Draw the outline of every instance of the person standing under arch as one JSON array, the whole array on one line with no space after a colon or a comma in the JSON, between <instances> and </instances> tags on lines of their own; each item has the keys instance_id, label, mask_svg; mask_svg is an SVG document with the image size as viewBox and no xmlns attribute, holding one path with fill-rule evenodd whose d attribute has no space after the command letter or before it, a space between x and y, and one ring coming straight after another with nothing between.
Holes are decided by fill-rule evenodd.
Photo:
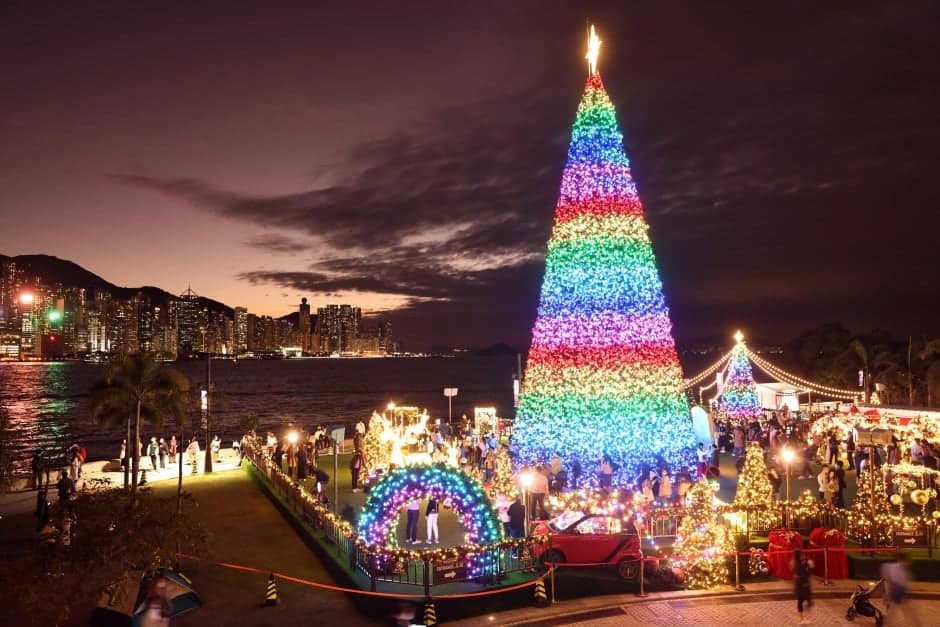
<instances>
[{"instance_id":1,"label":"person standing under arch","mask_svg":"<svg viewBox=\"0 0 940 627\"><path fill-rule=\"evenodd\" d=\"M438 503L434 496L430 496L425 510L427 534L427 544L439 544L438 516L439 512Z\"/></svg>"}]
</instances>

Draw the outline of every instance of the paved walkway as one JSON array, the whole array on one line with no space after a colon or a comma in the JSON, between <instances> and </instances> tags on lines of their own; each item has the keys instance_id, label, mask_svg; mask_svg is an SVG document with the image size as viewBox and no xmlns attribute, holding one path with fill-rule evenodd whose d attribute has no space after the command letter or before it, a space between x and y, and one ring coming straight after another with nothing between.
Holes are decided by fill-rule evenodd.
<instances>
[{"instance_id":1,"label":"paved walkway","mask_svg":"<svg viewBox=\"0 0 940 627\"><path fill-rule=\"evenodd\" d=\"M617 614L591 619L563 623L574 627L619 627L631 625L719 626L734 625L764 625L778 627L800 624L795 601L759 601L737 603L655 602L618 608ZM812 624L824 627L836 625L874 625L874 618L857 617L853 623L845 619L848 600L819 599L806 614ZM889 625L896 626L921 625L925 627L935 624L936 602L914 600L906 610L909 614L900 614L889 617ZM882 609L883 605L876 601Z\"/></svg>"},{"instance_id":2,"label":"paved walkway","mask_svg":"<svg viewBox=\"0 0 940 627\"><path fill-rule=\"evenodd\" d=\"M593 627L608 627L624 625L765 625L777 627L799 623L791 582L772 581L747 585L745 592L734 592L729 589L715 592L687 591L652 592L644 598L631 594L590 597L558 602L546 608L527 607L446 623L458 627L529 625L579 625ZM871 582L841 580L828 587L814 581L815 609L813 623L819 625L850 625L845 616L849 597L857 584L867 585ZM914 582L911 588L911 606L924 627L936 624L936 617L927 620L928 613L934 616L940 604L940 583ZM854 625L875 625L872 619L857 617ZM883 600L875 599L875 605L884 610ZM892 625L913 625L917 623L901 621Z\"/></svg>"}]
</instances>

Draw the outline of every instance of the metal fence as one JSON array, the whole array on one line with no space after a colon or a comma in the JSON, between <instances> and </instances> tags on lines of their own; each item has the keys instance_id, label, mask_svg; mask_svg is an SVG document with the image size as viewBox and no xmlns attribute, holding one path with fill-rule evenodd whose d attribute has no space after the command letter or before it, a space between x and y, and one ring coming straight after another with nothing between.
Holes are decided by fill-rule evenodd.
<instances>
[{"instance_id":1,"label":"metal fence","mask_svg":"<svg viewBox=\"0 0 940 627\"><path fill-rule=\"evenodd\" d=\"M269 486L287 505L291 512L319 533L322 544L335 550L337 560L346 560L350 569L359 571L369 578L371 591L376 591L379 583L421 587L430 596L430 587L460 581L470 581L495 586L509 573L533 569L538 564L533 552L534 540L518 546L492 545L472 554L446 560L434 560L429 556L418 559L398 559L388 553L370 550L355 541L318 500L301 485L294 481L270 459L259 445L250 443L242 450Z\"/></svg>"}]
</instances>

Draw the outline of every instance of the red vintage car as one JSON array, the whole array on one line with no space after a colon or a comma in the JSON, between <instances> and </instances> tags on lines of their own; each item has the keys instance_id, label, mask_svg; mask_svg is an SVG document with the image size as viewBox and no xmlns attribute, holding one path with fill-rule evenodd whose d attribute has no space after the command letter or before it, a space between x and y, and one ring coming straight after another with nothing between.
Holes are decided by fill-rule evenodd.
<instances>
[{"instance_id":1,"label":"red vintage car","mask_svg":"<svg viewBox=\"0 0 940 627\"><path fill-rule=\"evenodd\" d=\"M640 538L633 526L632 519L623 520L619 517L599 514L574 514L567 512L548 522L540 524L532 533L537 536L551 534L550 542L535 544L535 555L544 563L562 563L595 564L599 566L614 566L620 578L632 580L638 578L642 556ZM655 561L644 565L655 569Z\"/></svg>"}]
</instances>

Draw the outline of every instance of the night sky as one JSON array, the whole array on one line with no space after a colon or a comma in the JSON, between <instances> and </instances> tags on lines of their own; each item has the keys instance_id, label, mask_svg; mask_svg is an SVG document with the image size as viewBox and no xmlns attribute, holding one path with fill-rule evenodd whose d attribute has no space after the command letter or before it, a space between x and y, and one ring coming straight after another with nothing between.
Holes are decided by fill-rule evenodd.
<instances>
[{"instance_id":1,"label":"night sky","mask_svg":"<svg viewBox=\"0 0 940 627\"><path fill-rule=\"evenodd\" d=\"M940 336L940 192L940 5L932 2L462 2L197 2L2 3L0 18L0 254L46 253L69 259L120 285L154 284L179 294L190 284L197 293L264 314L282 315L306 295L313 305L351 301L374 315L384 309L408 347L528 343L570 128L585 79L584 20L591 18L604 42L599 65L618 116L648 219L678 342L687 344L744 328L754 341L783 341L809 326L838 319L859 330L883 327L899 334Z\"/></svg>"}]
</instances>

